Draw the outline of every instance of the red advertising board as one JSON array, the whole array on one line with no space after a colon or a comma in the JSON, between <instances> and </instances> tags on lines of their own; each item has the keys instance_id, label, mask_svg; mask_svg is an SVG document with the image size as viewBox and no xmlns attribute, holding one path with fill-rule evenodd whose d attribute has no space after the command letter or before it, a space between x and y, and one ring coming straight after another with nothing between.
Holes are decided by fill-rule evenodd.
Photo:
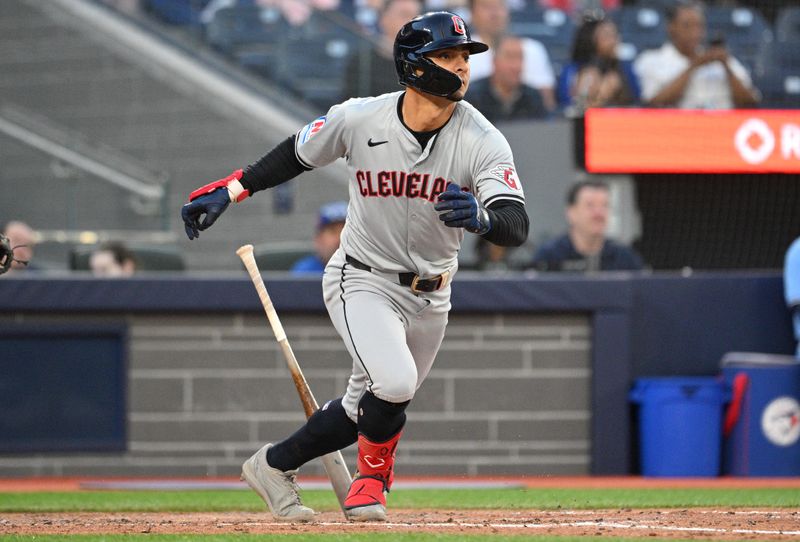
<instances>
[{"instance_id":1,"label":"red advertising board","mask_svg":"<svg viewBox=\"0 0 800 542\"><path fill-rule=\"evenodd\" d=\"M586 114L586 169L594 173L800 173L800 110L741 110L717 111L647 109L590 109Z\"/></svg>"}]
</instances>

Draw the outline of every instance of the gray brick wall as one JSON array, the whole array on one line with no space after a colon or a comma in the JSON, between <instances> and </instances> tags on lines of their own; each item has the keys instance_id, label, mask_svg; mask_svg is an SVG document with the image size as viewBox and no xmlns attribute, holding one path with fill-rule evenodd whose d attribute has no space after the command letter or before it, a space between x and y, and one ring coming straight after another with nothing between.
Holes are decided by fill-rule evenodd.
<instances>
[{"instance_id":1,"label":"gray brick wall","mask_svg":"<svg viewBox=\"0 0 800 542\"><path fill-rule=\"evenodd\" d=\"M263 315L257 314L215 315L188 315L70 316L71 321L125 320L130 327L129 362L129 445L127 453L14 456L0 456L0 476L57 475L229 476L238 474L241 462L264 442L285 437L303 422L304 416L284 360ZM452 314L445 339L433 370L410 407L406 430L398 450L398 474L489 475L588 474L590 458L590 341L587 315L474 315ZM326 315L285 315L280 315L293 348L319 402L342 394L352 363ZM64 319L64 315L19 317L15 320L38 322ZM321 463L314 461L303 469L305 473L323 474ZM354 447L344 451L349 464L354 466Z\"/></svg>"}]
</instances>

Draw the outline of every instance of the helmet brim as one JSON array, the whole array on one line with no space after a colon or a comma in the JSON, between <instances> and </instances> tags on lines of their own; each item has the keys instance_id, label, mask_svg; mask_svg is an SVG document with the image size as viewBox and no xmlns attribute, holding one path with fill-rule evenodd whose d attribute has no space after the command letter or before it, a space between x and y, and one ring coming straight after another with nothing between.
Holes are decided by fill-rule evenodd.
<instances>
[{"instance_id":1,"label":"helmet brim","mask_svg":"<svg viewBox=\"0 0 800 542\"><path fill-rule=\"evenodd\" d=\"M455 37L453 38L439 40L421 48L416 51L419 54L423 54L453 47L466 46L470 54L476 54L486 52L489 48L487 44L471 40L466 40L462 38Z\"/></svg>"}]
</instances>

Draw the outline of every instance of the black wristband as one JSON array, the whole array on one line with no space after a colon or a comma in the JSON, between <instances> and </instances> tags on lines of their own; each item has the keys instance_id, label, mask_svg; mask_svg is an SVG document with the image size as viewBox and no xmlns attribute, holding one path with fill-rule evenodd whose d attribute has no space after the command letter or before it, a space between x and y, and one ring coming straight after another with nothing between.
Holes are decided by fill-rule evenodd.
<instances>
[{"instance_id":1,"label":"black wristband","mask_svg":"<svg viewBox=\"0 0 800 542\"><path fill-rule=\"evenodd\" d=\"M244 168L243 176L240 181L243 187L249 190L251 196L258 191L273 187L288 181L305 171L310 169L301 164L295 154L295 134L279 144L256 162Z\"/></svg>"},{"instance_id":2,"label":"black wristband","mask_svg":"<svg viewBox=\"0 0 800 542\"><path fill-rule=\"evenodd\" d=\"M499 246L520 246L527 240L529 229L529 219L523 203L509 200L500 200L490 204L487 209L490 216L491 224L491 230L481 237Z\"/></svg>"}]
</instances>

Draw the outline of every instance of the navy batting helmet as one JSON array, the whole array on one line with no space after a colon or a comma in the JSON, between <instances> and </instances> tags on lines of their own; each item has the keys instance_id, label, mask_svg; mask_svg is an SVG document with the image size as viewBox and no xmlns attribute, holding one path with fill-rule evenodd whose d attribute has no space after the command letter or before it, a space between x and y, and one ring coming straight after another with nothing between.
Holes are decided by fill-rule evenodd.
<instances>
[{"instance_id":1,"label":"navy batting helmet","mask_svg":"<svg viewBox=\"0 0 800 542\"><path fill-rule=\"evenodd\" d=\"M438 66L423 55L434 51L458 46L466 45L471 55L489 50L487 45L471 39L469 30L461 17L453 13L442 11L423 14L406 23L397 34L394 45L394 58L400 84L412 87L437 96L447 97L458 90L462 83L458 75Z\"/></svg>"}]
</instances>

